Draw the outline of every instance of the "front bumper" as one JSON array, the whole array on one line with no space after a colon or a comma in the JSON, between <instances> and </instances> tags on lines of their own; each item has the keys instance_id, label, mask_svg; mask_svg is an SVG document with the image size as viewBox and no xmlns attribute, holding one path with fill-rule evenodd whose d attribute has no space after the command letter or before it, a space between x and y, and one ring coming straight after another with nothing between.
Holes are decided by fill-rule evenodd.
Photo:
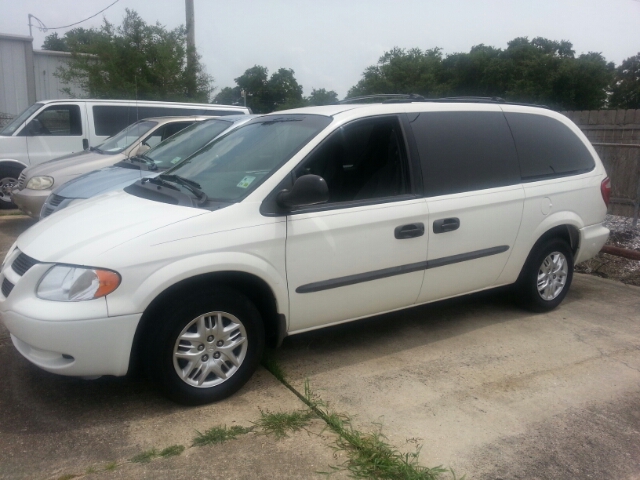
<instances>
[{"instance_id":1,"label":"front bumper","mask_svg":"<svg viewBox=\"0 0 640 480\"><path fill-rule=\"evenodd\" d=\"M141 314L102 318L80 321L44 321L28 317L12 311L0 312L0 317L9 331L14 345L19 352L28 360L44 370L54 373L72 376L92 376L109 375L122 376L127 373L134 336Z\"/></svg>"},{"instance_id":2,"label":"front bumper","mask_svg":"<svg viewBox=\"0 0 640 480\"><path fill-rule=\"evenodd\" d=\"M14 345L23 356L42 369L55 373L73 376L126 375L135 333L142 314L110 316L105 298L75 302L62 302L43 300L36 296L37 287L44 274L51 268L52 264L39 262L28 266L18 248L9 253L0 273L0 319L9 331Z\"/></svg>"},{"instance_id":3,"label":"front bumper","mask_svg":"<svg viewBox=\"0 0 640 480\"><path fill-rule=\"evenodd\" d=\"M40 218L40 213L43 205L52 191L48 189L44 190L33 190L25 188L21 190L15 189L11 192L11 199L18 207L22 212L34 218Z\"/></svg>"}]
</instances>

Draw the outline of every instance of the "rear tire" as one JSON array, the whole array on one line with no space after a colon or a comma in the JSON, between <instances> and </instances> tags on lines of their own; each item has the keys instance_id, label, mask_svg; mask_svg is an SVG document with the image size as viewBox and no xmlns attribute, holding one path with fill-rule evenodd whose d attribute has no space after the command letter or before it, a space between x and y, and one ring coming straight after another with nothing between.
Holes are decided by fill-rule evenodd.
<instances>
[{"instance_id":1,"label":"rear tire","mask_svg":"<svg viewBox=\"0 0 640 480\"><path fill-rule=\"evenodd\" d=\"M17 207L11 200L10 194L11 190L18 182L18 178L23 169L17 166L0 166L0 209L12 209Z\"/></svg>"},{"instance_id":2,"label":"rear tire","mask_svg":"<svg viewBox=\"0 0 640 480\"><path fill-rule=\"evenodd\" d=\"M258 366L264 349L264 325L259 312L249 299L237 291L225 288L217 288L212 291L204 290L178 298L156 321L157 327L145 341L142 362L148 375L157 383L165 395L176 402L187 405L199 405L221 400L230 396L242 387L250 378Z\"/></svg>"},{"instance_id":3,"label":"rear tire","mask_svg":"<svg viewBox=\"0 0 640 480\"><path fill-rule=\"evenodd\" d=\"M555 238L544 241L535 246L525 264L516 285L519 297L519 302L523 307L535 312L546 312L554 309L562 302L568 291L572 281L574 265L573 260L573 254L568 244L562 239Z\"/></svg>"}]
</instances>

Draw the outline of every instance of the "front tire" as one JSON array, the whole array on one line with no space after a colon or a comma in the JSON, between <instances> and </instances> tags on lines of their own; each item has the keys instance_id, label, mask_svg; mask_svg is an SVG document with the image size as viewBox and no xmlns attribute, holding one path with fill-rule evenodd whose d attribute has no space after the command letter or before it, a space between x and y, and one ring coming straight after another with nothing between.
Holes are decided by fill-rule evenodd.
<instances>
[{"instance_id":1,"label":"front tire","mask_svg":"<svg viewBox=\"0 0 640 480\"><path fill-rule=\"evenodd\" d=\"M12 201L10 196L11 190L18 182L18 178L23 169L17 166L16 166L0 166L0 209L5 209L18 208Z\"/></svg>"},{"instance_id":2,"label":"front tire","mask_svg":"<svg viewBox=\"0 0 640 480\"><path fill-rule=\"evenodd\" d=\"M554 309L562 302L568 291L572 282L574 266L573 261L573 254L569 246L564 240L555 238L545 241L535 247L526 262L517 284L520 302L525 308L537 312L546 312Z\"/></svg>"},{"instance_id":3,"label":"front tire","mask_svg":"<svg viewBox=\"0 0 640 480\"><path fill-rule=\"evenodd\" d=\"M189 405L199 405L224 399L236 392L248 381L258 366L264 347L264 326L259 312L245 296L234 290L216 287L215 291L203 291L184 297L176 298L174 304L158 319L157 328L146 342L143 354L145 369L167 397L179 403Z\"/></svg>"}]
</instances>

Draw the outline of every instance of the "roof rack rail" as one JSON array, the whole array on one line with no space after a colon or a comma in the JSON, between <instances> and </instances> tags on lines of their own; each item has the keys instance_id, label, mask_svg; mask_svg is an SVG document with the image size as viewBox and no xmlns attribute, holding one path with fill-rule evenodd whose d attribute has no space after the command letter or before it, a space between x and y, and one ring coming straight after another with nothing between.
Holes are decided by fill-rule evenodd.
<instances>
[{"instance_id":1,"label":"roof rack rail","mask_svg":"<svg viewBox=\"0 0 640 480\"><path fill-rule=\"evenodd\" d=\"M369 103L384 103L382 104L397 103L430 102L437 103L493 103L514 105L527 106L542 108L550 108L545 105L517 102L510 102L501 97L463 96L459 96L435 98L426 98L418 94L373 94L371 95L365 95L347 98L337 102L336 104L345 104L361 102L369 100Z\"/></svg>"},{"instance_id":2,"label":"roof rack rail","mask_svg":"<svg viewBox=\"0 0 640 480\"><path fill-rule=\"evenodd\" d=\"M382 101L382 103L390 103L396 101L426 101L425 97L417 94L373 94L369 95L364 95L352 97L349 97L337 102L336 104L344 104L355 103L360 102L366 100L378 100L387 99L386 101Z\"/></svg>"}]
</instances>

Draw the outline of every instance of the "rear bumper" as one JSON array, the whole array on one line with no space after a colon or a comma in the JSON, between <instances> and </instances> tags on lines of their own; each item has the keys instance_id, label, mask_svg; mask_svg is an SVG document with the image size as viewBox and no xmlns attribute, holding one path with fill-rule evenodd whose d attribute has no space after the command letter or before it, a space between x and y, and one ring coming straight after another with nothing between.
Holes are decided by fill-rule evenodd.
<instances>
[{"instance_id":1,"label":"rear bumper","mask_svg":"<svg viewBox=\"0 0 640 480\"><path fill-rule=\"evenodd\" d=\"M27 188L20 190L14 189L11 193L11 199L18 207L22 212L34 218L39 218L42 207L52 190L32 190Z\"/></svg>"},{"instance_id":2,"label":"rear bumper","mask_svg":"<svg viewBox=\"0 0 640 480\"><path fill-rule=\"evenodd\" d=\"M608 239L610 231L601 224L597 224L580 229L580 241L578 250L575 257L574 262L576 264L592 258L597 255Z\"/></svg>"}]
</instances>

